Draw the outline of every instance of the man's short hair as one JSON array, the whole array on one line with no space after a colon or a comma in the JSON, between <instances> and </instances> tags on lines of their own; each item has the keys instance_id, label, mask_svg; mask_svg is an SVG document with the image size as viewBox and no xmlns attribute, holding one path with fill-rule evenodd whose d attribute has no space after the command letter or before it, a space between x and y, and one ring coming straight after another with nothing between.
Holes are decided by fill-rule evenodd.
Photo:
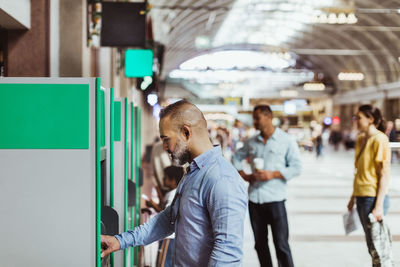
<instances>
[{"instance_id":1,"label":"man's short hair","mask_svg":"<svg viewBox=\"0 0 400 267\"><path fill-rule=\"evenodd\" d=\"M265 115L270 115L272 118L272 114L273 114L271 109L269 105L257 105L254 109L253 113L254 112L258 110L264 114Z\"/></svg>"},{"instance_id":2,"label":"man's short hair","mask_svg":"<svg viewBox=\"0 0 400 267\"><path fill-rule=\"evenodd\" d=\"M173 125L176 129L180 129L183 125L187 125L193 127L201 127L206 128L207 124L203 114L195 105L190 102L186 100L181 100L166 107L160 111L160 120L168 117Z\"/></svg>"},{"instance_id":3,"label":"man's short hair","mask_svg":"<svg viewBox=\"0 0 400 267\"><path fill-rule=\"evenodd\" d=\"M176 118L180 113L182 107L186 105L193 105L193 104L186 100L181 100L169 105L161 110L159 115L160 117L160 119L162 119L166 117L171 116L172 119Z\"/></svg>"}]
</instances>

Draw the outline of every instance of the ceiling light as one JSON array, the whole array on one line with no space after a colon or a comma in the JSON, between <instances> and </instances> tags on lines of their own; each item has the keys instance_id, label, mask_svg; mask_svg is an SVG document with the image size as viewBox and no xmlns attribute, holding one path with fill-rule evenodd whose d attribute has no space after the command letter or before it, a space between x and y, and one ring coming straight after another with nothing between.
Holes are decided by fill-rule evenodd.
<instances>
[{"instance_id":1,"label":"ceiling light","mask_svg":"<svg viewBox=\"0 0 400 267\"><path fill-rule=\"evenodd\" d=\"M152 93L148 95L147 94L147 99L148 105L149 103L152 107L153 106L158 102L158 98L157 94Z\"/></svg>"},{"instance_id":2,"label":"ceiling light","mask_svg":"<svg viewBox=\"0 0 400 267\"><path fill-rule=\"evenodd\" d=\"M198 56L183 62L180 66L180 70L221 70L244 69L256 69L260 68L273 69L283 69L289 67L294 66L295 60L290 53L268 53L255 51L241 50L226 50L224 51L219 51Z\"/></svg>"},{"instance_id":3,"label":"ceiling light","mask_svg":"<svg viewBox=\"0 0 400 267\"><path fill-rule=\"evenodd\" d=\"M321 91L325 90L325 85L322 83L304 83L303 88L304 90L309 91Z\"/></svg>"},{"instance_id":4,"label":"ceiling light","mask_svg":"<svg viewBox=\"0 0 400 267\"><path fill-rule=\"evenodd\" d=\"M364 79L364 75L363 73L351 72L340 72L338 75L338 79L342 81L360 81Z\"/></svg>"},{"instance_id":5,"label":"ceiling light","mask_svg":"<svg viewBox=\"0 0 400 267\"><path fill-rule=\"evenodd\" d=\"M307 28L310 21L310 11L321 8L326 5L326 1L322 0L314 1L306 1L307 3L298 4L296 0L288 1L268 1L264 0L260 1L236 0L214 38L212 44L216 47L225 45L249 43L262 44L277 46L287 42L291 39L300 34ZM247 26L250 22L251 27ZM282 28L286 29L284 32ZM267 25L270 27L265 27Z\"/></svg>"},{"instance_id":6,"label":"ceiling light","mask_svg":"<svg viewBox=\"0 0 400 267\"><path fill-rule=\"evenodd\" d=\"M145 76L143 79L143 80L140 86L140 89L144 91L145 90L147 89L149 85L153 82L153 80L151 76Z\"/></svg>"},{"instance_id":7,"label":"ceiling light","mask_svg":"<svg viewBox=\"0 0 400 267\"><path fill-rule=\"evenodd\" d=\"M347 22L347 18L345 14L344 13L340 13L338 16L338 24L345 24Z\"/></svg>"},{"instance_id":8,"label":"ceiling light","mask_svg":"<svg viewBox=\"0 0 400 267\"><path fill-rule=\"evenodd\" d=\"M293 115L297 113L297 107L295 102L290 100L288 101L284 101L283 106L283 110L285 114L289 115Z\"/></svg>"},{"instance_id":9,"label":"ceiling light","mask_svg":"<svg viewBox=\"0 0 400 267\"><path fill-rule=\"evenodd\" d=\"M330 24L334 24L338 23L338 20L335 13L331 13L330 15L329 13L328 19L328 23Z\"/></svg>"},{"instance_id":10,"label":"ceiling light","mask_svg":"<svg viewBox=\"0 0 400 267\"><path fill-rule=\"evenodd\" d=\"M324 13L320 15L318 21L319 23L324 24L328 22L328 18L327 14Z\"/></svg>"},{"instance_id":11,"label":"ceiling light","mask_svg":"<svg viewBox=\"0 0 400 267\"><path fill-rule=\"evenodd\" d=\"M346 14L342 12L338 14L333 12L331 13L322 13L318 15L314 15L312 19L312 22L316 23L325 24L353 24L357 23L358 20L354 13L348 13L346 17Z\"/></svg>"},{"instance_id":12,"label":"ceiling light","mask_svg":"<svg viewBox=\"0 0 400 267\"><path fill-rule=\"evenodd\" d=\"M358 19L356 17L354 13L350 13L349 15L348 13L347 19L347 23L349 24L353 24L357 23Z\"/></svg>"},{"instance_id":13,"label":"ceiling light","mask_svg":"<svg viewBox=\"0 0 400 267\"><path fill-rule=\"evenodd\" d=\"M211 43L210 38L207 36L198 36L197 38L196 36L195 43L195 47L198 49L206 49L210 47Z\"/></svg>"}]
</instances>

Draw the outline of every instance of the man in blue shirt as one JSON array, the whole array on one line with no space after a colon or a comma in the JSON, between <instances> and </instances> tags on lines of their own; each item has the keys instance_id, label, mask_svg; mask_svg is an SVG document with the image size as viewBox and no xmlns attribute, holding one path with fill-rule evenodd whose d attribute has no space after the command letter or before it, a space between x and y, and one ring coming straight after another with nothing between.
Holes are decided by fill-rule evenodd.
<instances>
[{"instance_id":1,"label":"man in blue shirt","mask_svg":"<svg viewBox=\"0 0 400 267\"><path fill-rule=\"evenodd\" d=\"M134 229L115 236L101 236L103 257L114 251L132 246L145 245L164 238L175 232L174 266L241 266L244 222L248 198L243 181L233 166L223 158L220 146L214 148L208 136L206 120L200 110L194 105L189 102L182 100L166 107L160 114L160 133L165 149L170 155L174 163L182 165L190 161L190 169L178 186L174 200L171 205L147 223Z\"/></svg>"},{"instance_id":2,"label":"man in blue shirt","mask_svg":"<svg viewBox=\"0 0 400 267\"><path fill-rule=\"evenodd\" d=\"M294 177L299 175L301 170L301 162L298 147L295 141L287 134L280 129L273 126L272 121L272 112L269 106L265 105L259 105L254 108L253 115L254 127L261 132L247 141L241 149L237 151L233 157L233 164L238 170L243 179L250 183L249 190L249 209L250 217L255 239L255 248L257 252L260 263L262 267L273 267L268 242L268 224L271 228L279 267L294 267L290 247L288 242L289 234L287 216L285 205L286 195L286 185L287 181ZM241 161L249 158L252 170L252 174L247 174L243 171ZM260 161L264 165L256 169L254 162Z\"/></svg>"}]
</instances>

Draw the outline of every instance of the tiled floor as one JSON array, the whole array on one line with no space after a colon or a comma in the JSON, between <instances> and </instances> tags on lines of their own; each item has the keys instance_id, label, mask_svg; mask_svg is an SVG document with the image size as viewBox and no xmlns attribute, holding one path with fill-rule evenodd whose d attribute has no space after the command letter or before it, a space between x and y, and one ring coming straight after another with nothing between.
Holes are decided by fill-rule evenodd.
<instances>
[{"instance_id":1,"label":"tiled floor","mask_svg":"<svg viewBox=\"0 0 400 267\"><path fill-rule=\"evenodd\" d=\"M315 159L314 154L302 153L303 165L303 174L288 183L288 199L286 203L288 212L291 238L290 242L296 267L367 267L371 266L362 231L358 230L348 236L344 235L342 216L346 209L347 202L351 192L353 175L353 152L340 151L340 152L327 151L322 159ZM393 235L393 249L396 265L400 267L400 165L392 165L392 178L390 194L391 198L391 206L387 219ZM245 228L243 267L254 267L259 266L258 259L254 248L254 240L248 216L247 216ZM151 195L152 184L151 179L145 179L142 193ZM151 177L150 165L144 164L145 177Z\"/></svg>"},{"instance_id":2,"label":"tiled floor","mask_svg":"<svg viewBox=\"0 0 400 267\"><path fill-rule=\"evenodd\" d=\"M358 230L348 236L344 235L342 216L345 211L352 187L353 171L353 152L339 151L341 152L326 151L325 156L319 160L315 159L314 154L302 153L303 163L303 171L301 176L289 182L287 206L290 228L292 252L296 267L364 267L371 266L370 256L367 251L362 231ZM391 199L391 205L387 219L393 235L393 251L396 265L400 267L400 165L392 165L392 181L390 193ZM254 243L250 223L246 220L243 267L259 266L257 256L253 247Z\"/></svg>"}]
</instances>

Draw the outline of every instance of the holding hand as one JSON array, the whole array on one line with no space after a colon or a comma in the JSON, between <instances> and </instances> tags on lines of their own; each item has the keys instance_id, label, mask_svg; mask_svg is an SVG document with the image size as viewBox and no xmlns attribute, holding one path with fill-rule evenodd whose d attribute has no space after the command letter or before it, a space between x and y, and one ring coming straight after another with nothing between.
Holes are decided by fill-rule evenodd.
<instances>
[{"instance_id":1,"label":"holding hand","mask_svg":"<svg viewBox=\"0 0 400 267\"><path fill-rule=\"evenodd\" d=\"M149 199L151 200L146 200L145 204L146 202L146 206L154 208L155 204L156 205L153 201L154 200Z\"/></svg>"},{"instance_id":2,"label":"holding hand","mask_svg":"<svg viewBox=\"0 0 400 267\"><path fill-rule=\"evenodd\" d=\"M348 210L348 211L352 211L353 207L354 207L354 203L355 197L353 196L352 195L349 201L347 206Z\"/></svg>"},{"instance_id":3,"label":"holding hand","mask_svg":"<svg viewBox=\"0 0 400 267\"><path fill-rule=\"evenodd\" d=\"M277 178L275 177L275 173L274 171L262 170L257 170L254 175L256 179L256 181L268 181L272 179Z\"/></svg>"},{"instance_id":4,"label":"holding hand","mask_svg":"<svg viewBox=\"0 0 400 267\"><path fill-rule=\"evenodd\" d=\"M255 179L255 175L253 174L246 174L243 170L239 170L241 171L238 171L241 176L243 179L251 184L256 181Z\"/></svg>"},{"instance_id":5,"label":"holding hand","mask_svg":"<svg viewBox=\"0 0 400 267\"><path fill-rule=\"evenodd\" d=\"M383 207L379 206L380 207L375 206L375 208L371 211L373 212L371 212L378 222L382 221L383 217Z\"/></svg>"},{"instance_id":6,"label":"holding hand","mask_svg":"<svg viewBox=\"0 0 400 267\"><path fill-rule=\"evenodd\" d=\"M101 235L101 258L103 258L111 253L120 249L120 244L117 238L113 236Z\"/></svg>"}]
</instances>

